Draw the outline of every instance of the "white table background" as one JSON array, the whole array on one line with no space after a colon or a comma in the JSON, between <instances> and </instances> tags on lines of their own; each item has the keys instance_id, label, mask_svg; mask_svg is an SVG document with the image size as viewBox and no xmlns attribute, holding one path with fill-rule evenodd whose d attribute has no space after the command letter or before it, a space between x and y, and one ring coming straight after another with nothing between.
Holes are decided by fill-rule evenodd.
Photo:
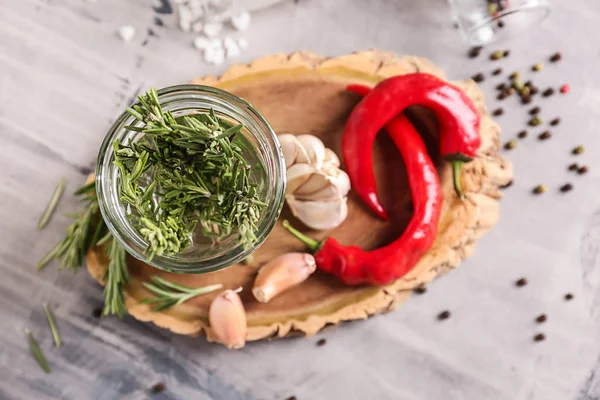
<instances>
[{"instance_id":1,"label":"white table background","mask_svg":"<svg viewBox=\"0 0 600 400\"><path fill-rule=\"evenodd\" d=\"M130 318L93 318L92 310L102 305L101 289L83 270L75 277L52 266L36 274L34 263L58 240L69 220L57 214L49 228L40 234L34 226L60 176L67 176L69 193L78 186L93 164L99 144L113 119L130 103L138 90L186 82L194 76L225 71L226 65L206 66L191 45L193 36L176 30L174 16L156 14L147 0L98 0L94 5L81 0L0 0L0 399L145 399L149 387L163 381L167 389L153 399L284 399L294 394L300 400L332 399L507 400L591 400L600 398L599 288L600 276L600 151L598 133L600 122L600 47L600 2L589 0L555 1L553 13L543 24L512 40L490 47L475 61L466 59L466 49L453 26L444 0L317 0L283 1L280 5L254 14L251 28L243 34L251 44L235 62L245 62L270 53L310 50L330 57L372 47L430 58L455 78L465 78L481 71L487 75L500 64L506 72L524 71L560 49L564 59L534 76L539 87L569 83L572 93L536 100L546 121L558 115L563 119L548 142L535 140L536 129L509 154L515 165L515 182L502 202L500 224L480 241L475 254L457 270L433 283L425 295L414 297L394 313L344 325L311 338L298 338L250 344L235 353L201 339L180 337ZM504 101L505 115L499 118L506 139L514 137L527 121L527 110L513 98ZM28 351L24 328L33 330L55 371L48 377L41 371ZM54 349L41 305L48 300L54 307L65 346ZM132 43L122 43L114 33L123 24L134 24L138 32ZM567 171L566 166L575 160L589 164L591 172L581 177ZM489 62L486 54L497 48L510 48L511 56L500 62ZM482 84L495 108L493 87L500 79L488 79ZM68 195L58 208L60 213L75 209L77 203ZM543 182L550 190L542 196L531 196L530 189ZM586 144L586 153L576 159L569 152L577 144ZM453 317L441 323L434 318L442 309L450 309ZM572 193L560 194L557 188L569 180L575 185ZM532 321L540 312L548 314L548 322L538 326ZM531 337L540 330L549 337L544 342L534 343ZM517 290L513 282L524 275L531 283ZM156 15L165 20L164 28L154 25ZM576 295L572 302L562 300L567 291ZM323 336L329 341L321 348L314 344Z\"/></svg>"}]
</instances>

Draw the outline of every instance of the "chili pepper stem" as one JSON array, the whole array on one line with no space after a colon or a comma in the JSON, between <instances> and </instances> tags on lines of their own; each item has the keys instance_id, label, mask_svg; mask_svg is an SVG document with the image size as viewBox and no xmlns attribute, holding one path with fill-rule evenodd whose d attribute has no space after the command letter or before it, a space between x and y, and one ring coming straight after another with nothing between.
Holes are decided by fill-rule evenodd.
<instances>
[{"instance_id":1,"label":"chili pepper stem","mask_svg":"<svg viewBox=\"0 0 600 400\"><path fill-rule=\"evenodd\" d=\"M283 220L283 227L289 231L293 235L307 246L310 251L314 253L318 251L321 247L322 243L305 235L293 227L291 225L288 220Z\"/></svg>"},{"instance_id":2,"label":"chili pepper stem","mask_svg":"<svg viewBox=\"0 0 600 400\"><path fill-rule=\"evenodd\" d=\"M452 162L451 160L453 175L453 183L455 191L461 200L465 200L465 196L461 188L460 177L461 170L464 163L464 161L460 160L453 160Z\"/></svg>"}]
</instances>

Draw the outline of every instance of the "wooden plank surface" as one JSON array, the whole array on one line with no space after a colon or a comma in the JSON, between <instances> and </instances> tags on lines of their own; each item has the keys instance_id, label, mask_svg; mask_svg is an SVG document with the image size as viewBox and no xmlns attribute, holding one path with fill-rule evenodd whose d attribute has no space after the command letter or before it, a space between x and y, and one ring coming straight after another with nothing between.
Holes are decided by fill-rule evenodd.
<instances>
[{"instance_id":1,"label":"wooden plank surface","mask_svg":"<svg viewBox=\"0 0 600 400\"><path fill-rule=\"evenodd\" d=\"M139 0L0 0L0 355L0 399L146 399L150 386L163 381L167 389L155 399L284 399L294 394L299 399L408 399L591 400L600 398L600 344L598 340L600 289L600 150L597 129L600 125L599 53L593 40L600 33L600 4L584 0L556 1L551 17L524 35L488 48L478 60L467 61L466 48L453 28L447 4L441 0L374 0L288 1L254 14L252 27L243 34L251 44L235 62L245 62L262 55L307 49L329 56L372 47L427 57L446 69L450 77L464 78L481 71L489 78L483 83L491 108L497 107L493 88L499 80L488 75L499 64L507 73L517 69L530 76L529 68L559 49L565 59L533 77L541 88L569 83L572 92L535 101L543 110L543 118L563 117L551 140L540 143L534 136L546 128L530 129L529 137L509 154L515 165L515 182L503 199L500 224L480 242L474 256L461 268L435 282L424 296L415 297L394 313L330 330L314 338L254 343L234 353L200 339L180 337L132 319L94 318L91 312L102 303L101 289L84 272L75 276L51 267L36 274L35 263L59 237L68 220L58 214L43 234L35 230L38 217L60 176L66 176L72 192L93 166L98 146L112 121L141 89L185 82L198 75L222 72L226 66L206 66L191 45L194 36L176 30L174 16L155 13L151 1ZM506 114L499 118L506 139L511 138L527 123L527 110L512 97L502 104ZM24 328L33 330L45 351L55 372L45 377L28 352ZM65 347L53 349L42 308L44 301L53 304ZM586 145L586 153L576 159L590 166L590 173L579 177L565 168L575 160L569 150L580 143ZM138 32L132 43L122 43L114 33L122 24L133 24ZM487 52L498 48L512 50L509 59L493 63L487 59ZM540 198L530 195L531 187L544 182L550 190ZM452 318L440 324L434 318L443 308L452 311ZM68 195L58 208L61 213L75 208L75 202ZM561 195L557 188L568 180L574 184L573 192ZM540 330L548 336L547 341L534 344L531 337ZM548 314L548 322L538 327L533 320L540 312ZM512 283L524 275L530 284L517 290ZM329 340L323 348L314 345L321 336ZM567 291L576 295L570 303L562 299ZM155 26L155 17L163 18L165 27Z\"/></svg>"}]
</instances>

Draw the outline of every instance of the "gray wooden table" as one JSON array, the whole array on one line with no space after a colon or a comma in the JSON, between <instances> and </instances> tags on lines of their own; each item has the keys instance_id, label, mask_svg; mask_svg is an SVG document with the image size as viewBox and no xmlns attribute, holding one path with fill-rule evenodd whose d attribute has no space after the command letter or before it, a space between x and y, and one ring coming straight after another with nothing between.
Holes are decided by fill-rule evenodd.
<instances>
[{"instance_id":1,"label":"gray wooden table","mask_svg":"<svg viewBox=\"0 0 600 400\"><path fill-rule=\"evenodd\" d=\"M511 49L510 58L493 64L486 55L469 62L444 0L327 0L291 0L253 15L253 25L245 34L251 45L235 62L249 61L261 55L306 49L331 56L372 47L428 57L446 69L450 77L463 78L481 71L487 75L499 64L507 71L525 70L560 49L564 59L535 76L540 87L570 83L572 93L536 100L546 120L559 115L563 122L552 130L553 138L542 143L535 138L536 129L509 154L515 165L515 180L502 203L500 225L480 241L475 255L456 271L432 284L424 296L415 297L394 313L343 326L309 339L300 338L250 344L234 353L200 339L181 337L131 319L95 318L91 312L102 304L101 289L84 271L75 276L52 267L36 274L34 264L60 236L69 220L57 215L46 232L35 231L37 219L60 176L67 176L70 192L91 169L99 144L112 121L141 89L185 82L197 75L222 72L226 66L207 67L191 46L192 36L174 29L174 17L156 14L149 0L98 0L94 5L82 0L0 0L0 399L145 399L151 386L163 381L167 389L155 399L284 399L294 394L299 399L589 400L600 398L600 310L600 150L598 132L600 125L600 54L595 40L600 34L600 3L589 0L555 1L553 15L536 29L496 47ZM503 103L506 113L499 118L506 139L514 137L527 121L527 110L512 98ZM27 349L25 327L35 332L55 371L48 376L41 372ZM65 346L54 350L41 305L50 301L55 310ZM575 160L569 150L577 144L586 144L586 153L576 159L590 166L590 172L580 177L565 167ZM122 43L114 33L123 24L133 24L139 32L132 43ZM493 88L498 79L489 78L483 83L492 107L497 107ZM550 190L539 198L530 194L532 186L544 182ZM452 318L440 324L434 317L443 309L451 310ZM559 194L558 187L570 180L575 189L567 194ZM76 202L68 196L58 211L73 210ZM537 326L533 319L542 312L548 315L547 323ZM545 332L548 340L535 344L531 338L538 332ZM518 290L513 282L524 275L530 283ZM321 336L329 340L324 347L314 345ZM569 303L562 299L567 291L576 295ZM165 20L164 28L154 25L157 16Z\"/></svg>"}]
</instances>

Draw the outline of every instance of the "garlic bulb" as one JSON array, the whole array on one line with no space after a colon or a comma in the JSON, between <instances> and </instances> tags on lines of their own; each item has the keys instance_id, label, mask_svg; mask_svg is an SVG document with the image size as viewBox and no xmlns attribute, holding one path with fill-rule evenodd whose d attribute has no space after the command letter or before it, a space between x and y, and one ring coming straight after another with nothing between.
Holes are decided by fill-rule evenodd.
<instances>
[{"instance_id":1,"label":"garlic bulb","mask_svg":"<svg viewBox=\"0 0 600 400\"><path fill-rule=\"evenodd\" d=\"M348 175L340 168L340 161L337 155L330 149L326 148L321 140L314 136L305 134L297 136L289 134L283 134L279 136L287 168L287 177L286 200L293 214L308 227L315 229L331 229L340 225L345 219L348 213L347 200L347 195L350 189L350 181Z\"/></svg>"}]
</instances>

